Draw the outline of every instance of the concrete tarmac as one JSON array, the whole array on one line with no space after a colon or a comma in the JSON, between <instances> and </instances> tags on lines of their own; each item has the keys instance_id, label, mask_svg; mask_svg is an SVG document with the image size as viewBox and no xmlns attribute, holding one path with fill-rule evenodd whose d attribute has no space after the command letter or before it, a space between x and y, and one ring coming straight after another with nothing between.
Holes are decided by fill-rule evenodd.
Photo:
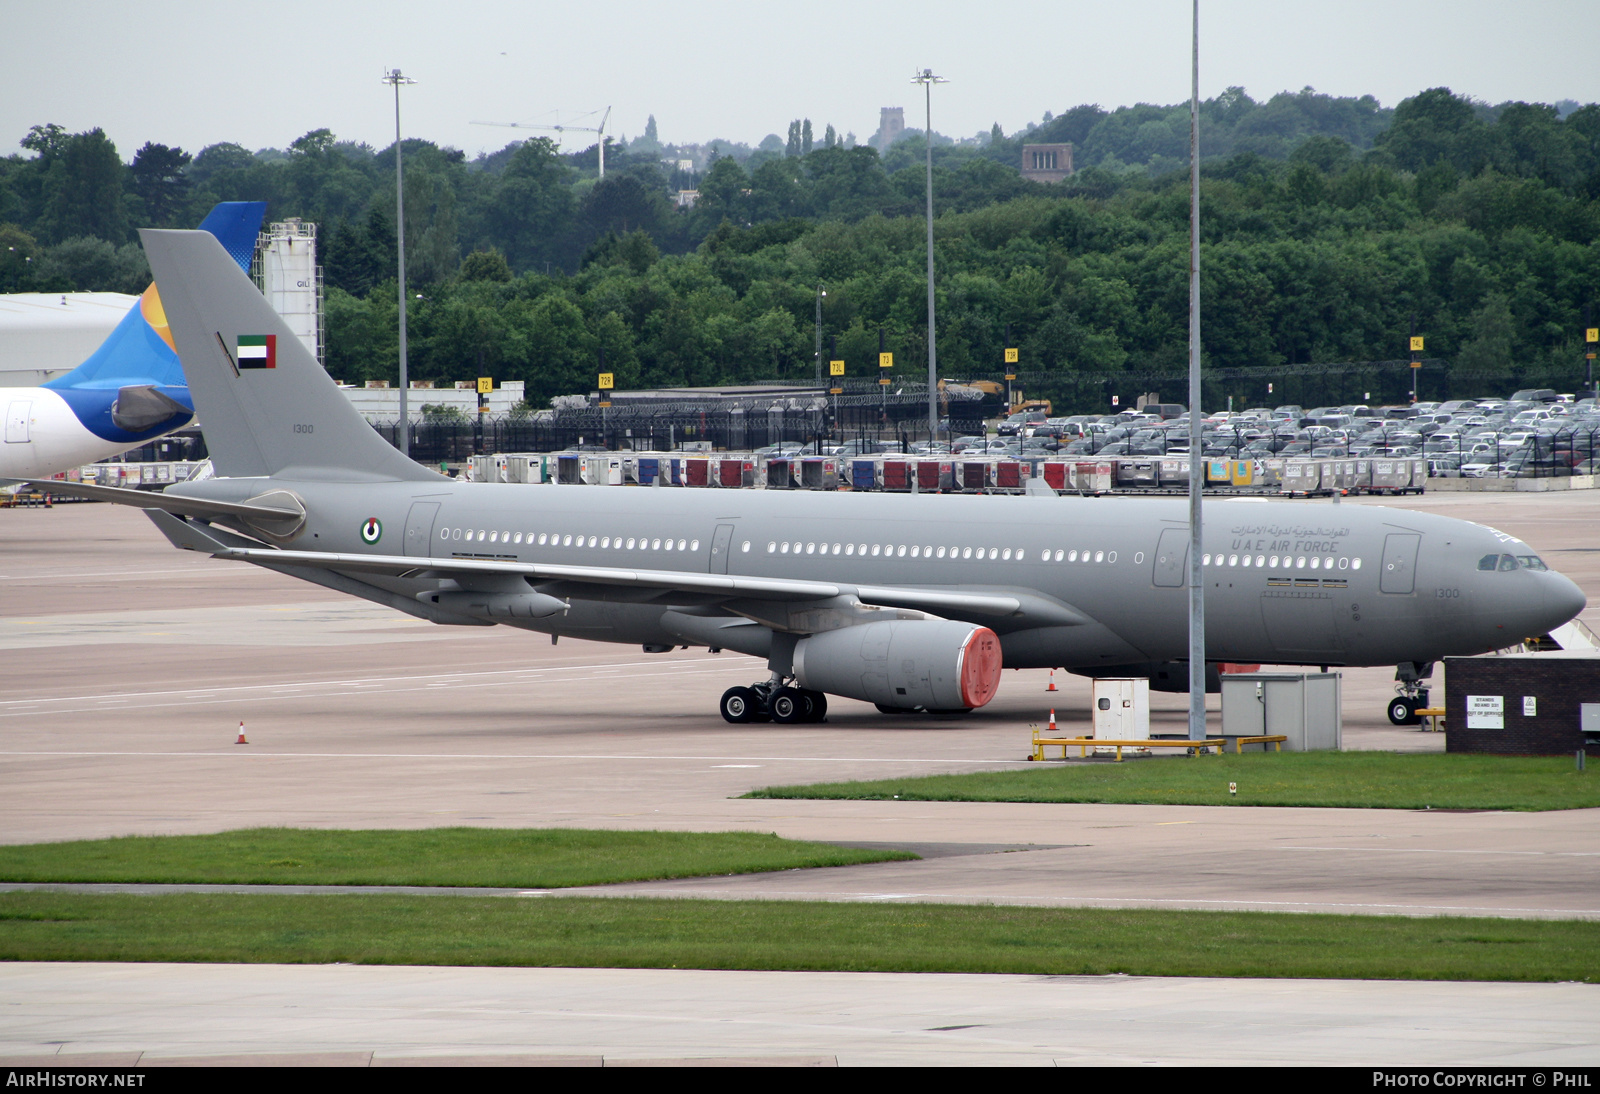
<instances>
[{"instance_id":1,"label":"concrete tarmac","mask_svg":"<svg viewBox=\"0 0 1600 1094\"><path fill-rule=\"evenodd\" d=\"M0 1065L80 1062L125 1067L171 1064L294 1063L353 1066L438 1062L589 1065L742 1063L798 1065L1338 1065L1435 1067L1584 1068L1600 1061L1592 1029L1600 985L985 975L753 972L686 970L21 963L0 965L0 997L8 1003L0 1027Z\"/></svg>"},{"instance_id":2,"label":"concrete tarmac","mask_svg":"<svg viewBox=\"0 0 1600 1094\"><path fill-rule=\"evenodd\" d=\"M714 712L721 690L765 675L753 659L688 650L662 655L494 628L440 628L265 571L175 551L137 512L74 503L49 510L0 510L0 821L0 841L21 842L141 833L207 832L247 826L420 827L445 824L762 830L795 837L854 842L966 844L972 851L915 863L618 887L606 891L664 895L1296 910L1589 918L1600 914L1600 841L1591 811L1540 814L755 800L736 796L761 785L1023 767L1030 727L1054 708L1064 731L1088 726L1088 683L1060 672L1049 694L1045 672L1008 672L996 702L967 718L882 717L866 705L837 699L820 727L728 726ZM1591 545L1600 496L1587 492L1556 495L1438 495L1400 504L1487 522L1522 537L1592 594L1600 588L1600 552ZM1382 707L1392 692L1392 668L1345 669L1345 747L1441 751L1443 736L1389 726ZM1185 696L1156 695L1154 725L1180 732ZM1033 844L1037 851L995 853L992 846ZM251 744L233 744L242 720Z\"/></svg>"}]
</instances>

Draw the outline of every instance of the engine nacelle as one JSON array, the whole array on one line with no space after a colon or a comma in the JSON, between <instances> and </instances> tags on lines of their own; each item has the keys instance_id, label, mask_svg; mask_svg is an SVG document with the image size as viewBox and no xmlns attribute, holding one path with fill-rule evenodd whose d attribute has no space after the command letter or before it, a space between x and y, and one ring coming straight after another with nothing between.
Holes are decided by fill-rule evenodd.
<instances>
[{"instance_id":1,"label":"engine nacelle","mask_svg":"<svg viewBox=\"0 0 1600 1094\"><path fill-rule=\"evenodd\" d=\"M795 676L802 687L903 709L949 710L980 707L991 701L998 688L1002 666L1001 644L993 630L962 621L930 620L891 620L862 624L808 636L797 643L793 660Z\"/></svg>"}]
</instances>

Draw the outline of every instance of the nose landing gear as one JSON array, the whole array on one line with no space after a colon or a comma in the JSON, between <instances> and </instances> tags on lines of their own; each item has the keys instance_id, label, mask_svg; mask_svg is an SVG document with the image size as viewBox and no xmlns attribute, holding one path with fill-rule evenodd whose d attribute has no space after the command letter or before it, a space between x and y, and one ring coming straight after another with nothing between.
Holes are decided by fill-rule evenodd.
<instances>
[{"instance_id":1,"label":"nose landing gear","mask_svg":"<svg viewBox=\"0 0 1600 1094\"><path fill-rule=\"evenodd\" d=\"M1433 664L1406 662L1396 667L1396 697L1388 703L1387 715L1393 725L1420 725L1421 718L1416 711L1429 707L1429 692L1424 683L1431 675Z\"/></svg>"},{"instance_id":2,"label":"nose landing gear","mask_svg":"<svg viewBox=\"0 0 1600 1094\"><path fill-rule=\"evenodd\" d=\"M819 723L825 720L828 699L823 692L785 685L780 678L744 687L732 687L724 693L719 704L719 712L726 721L736 724L771 721L781 724Z\"/></svg>"}]
</instances>

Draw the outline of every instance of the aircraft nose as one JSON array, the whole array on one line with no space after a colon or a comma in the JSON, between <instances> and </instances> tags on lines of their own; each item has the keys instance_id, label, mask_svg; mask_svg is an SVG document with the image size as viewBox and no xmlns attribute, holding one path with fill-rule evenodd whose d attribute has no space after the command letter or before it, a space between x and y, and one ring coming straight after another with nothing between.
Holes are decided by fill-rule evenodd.
<instances>
[{"instance_id":1,"label":"aircraft nose","mask_svg":"<svg viewBox=\"0 0 1600 1094\"><path fill-rule=\"evenodd\" d=\"M1575 618L1586 606L1586 596L1575 583L1563 575L1550 572L1545 583L1544 598L1546 612L1550 622L1547 629L1553 629Z\"/></svg>"}]
</instances>

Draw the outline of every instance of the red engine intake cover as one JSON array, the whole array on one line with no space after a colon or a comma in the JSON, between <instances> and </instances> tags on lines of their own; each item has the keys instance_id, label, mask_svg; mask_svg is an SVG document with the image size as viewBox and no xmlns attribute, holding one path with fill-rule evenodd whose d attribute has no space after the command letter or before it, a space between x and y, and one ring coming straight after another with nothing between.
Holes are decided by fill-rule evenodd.
<instances>
[{"instance_id":1,"label":"red engine intake cover","mask_svg":"<svg viewBox=\"0 0 1600 1094\"><path fill-rule=\"evenodd\" d=\"M994 697L1000 684L1002 668L1002 653L1000 641L993 631L980 627L972 632L962 650L960 681L963 704L971 708L983 707Z\"/></svg>"}]
</instances>

